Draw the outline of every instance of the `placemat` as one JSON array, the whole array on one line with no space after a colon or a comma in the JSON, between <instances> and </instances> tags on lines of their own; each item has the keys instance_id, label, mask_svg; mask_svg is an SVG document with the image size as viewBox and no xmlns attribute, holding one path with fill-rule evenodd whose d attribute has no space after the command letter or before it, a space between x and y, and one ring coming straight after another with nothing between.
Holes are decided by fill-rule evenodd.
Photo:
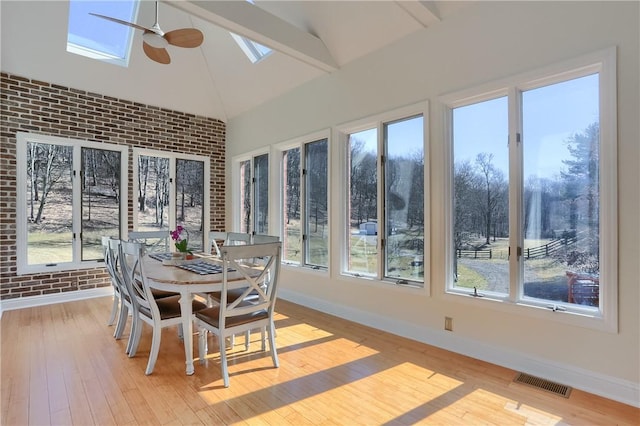
<instances>
[{"instance_id":1,"label":"placemat","mask_svg":"<svg viewBox=\"0 0 640 426\"><path fill-rule=\"evenodd\" d=\"M149 257L156 260L160 261L167 260L171 260L172 258L172 253L168 252L169 253L155 253L149 254Z\"/></svg>"},{"instance_id":2,"label":"placemat","mask_svg":"<svg viewBox=\"0 0 640 426\"><path fill-rule=\"evenodd\" d=\"M222 266L220 265L202 261L197 262L180 265L177 265L178 267L201 275L222 273L223 271ZM233 271L230 268L229 271Z\"/></svg>"}]
</instances>

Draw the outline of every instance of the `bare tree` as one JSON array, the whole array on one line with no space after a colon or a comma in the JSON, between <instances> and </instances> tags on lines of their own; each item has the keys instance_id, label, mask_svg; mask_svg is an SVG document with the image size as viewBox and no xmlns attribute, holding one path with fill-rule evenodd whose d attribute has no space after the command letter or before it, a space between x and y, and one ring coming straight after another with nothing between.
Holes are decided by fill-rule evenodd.
<instances>
[{"instance_id":1,"label":"bare tree","mask_svg":"<svg viewBox=\"0 0 640 426\"><path fill-rule=\"evenodd\" d=\"M31 165L31 175L29 177L33 190L31 204L34 200L34 194L38 194L37 186L40 186L39 201L39 207L34 222L41 223L48 196L54 187L65 173L73 174L71 159L71 147L58 145L48 144L30 143L29 155L32 156L28 160Z\"/></svg>"},{"instance_id":2,"label":"bare tree","mask_svg":"<svg viewBox=\"0 0 640 426\"><path fill-rule=\"evenodd\" d=\"M147 185L149 177L149 166L150 158L147 156L139 156L138 159L138 208L139 212L144 212L146 207Z\"/></svg>"},{"instance_id":3,"label":"bare tree","mask_svg":"<svg viewBox=\"0 0 640 426\"><path fill-rule=\"evenodd\" d=\"M377 160L375 152L364 150L364 141L352 140L350 146L350 186L351 220L356 226L364 222L377 218Z\"/></svg>"},{"instance_id":4,"label":"bare tree","mask_svg":"<svg viewBox=\"0 0 640 426\"><path fill-rule=\"evenodd\" d=\"M476 156L476 165L483 179L484 202L481 206L484 219L485 235L486 244L490 244L494 216L500 203L501 199L506 192L502 190L506 185L503 174L500 170L495 168L493 164L493 154L481 153Z\"/></svg>"},{"instance_id":5,"label":"bare tree","mask_svg":"<svg viewBox=\"0 0 640 426\"><path fill-rule=\"evenodd\" d=\"M291 219L300 219L300 148L295 148L286 151L284 160L286 180L285 192L286 212L286 223L289 224Z\"/></svg>"}]
</instances>

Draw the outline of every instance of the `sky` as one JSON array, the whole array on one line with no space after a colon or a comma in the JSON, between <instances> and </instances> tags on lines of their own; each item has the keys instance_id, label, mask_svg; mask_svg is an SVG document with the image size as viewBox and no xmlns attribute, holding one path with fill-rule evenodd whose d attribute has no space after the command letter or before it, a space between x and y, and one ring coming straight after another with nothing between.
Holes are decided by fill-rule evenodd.
<instances>
[{"instance_id":1,"label":"sky","mask_svg":"<svg viewBox=\"0 0 640 426\"><path fill-rule=\"evenodd\" d=\"M424 120L421 115L402 120L387 123L388 140L390 141L390 146L389 155L404 155L412 157L412 154L424 152L423 133ZM352 139L365 142L365 151L370 152L377 152L377 128L372 128L351 134Z\"/></svg>"},{"instance_id":2,"label":"sky","mask_svg":"<svg viewBox=\"0 0 640 426\"><path fill-rule=\"evenodd\" d=\"M591 124L598 121L599 113L599 79L597 73L564 82L526 91L522 95L523 134L522 134L525 178L532 175L548 178L555 178L564 166L562 160L571 158L565 141L571 136L582 132ZM508 97L502 97L454 109L453 127L454 141L454 161L463 161L468 160L473 164L478 153L487 152L494 154L493 165L503 171L505 178L508 177ZM403 140L403 144L395 144L399 152L412 153L422 142L422 120L408 120L392 123L392 140ZM377 129L371 129L352 134L354 138L365 142L366 151L377 152Z\"/></svg>"},{"instance_id":3,"label":"sky","mask_svg":"<svg viewBox=\"0 0 640 426\"><path fill-rule=\"evenodd\" d=\"M93 1L71 0L69 4L69 28L68 41L86 47L113 55L120 58L124 58L128 50L129 33L135 29L128 26L109 21L89 14L91 12L135 23L138 9L138 2L130 1Z\"/></svg>"},{"instance_id":4,"label":"sky","mask_svg":"<svg viewBox=\"0 0 640 426\"><path fill-rule=\"evenodd\" d=\"M599 113L599 76L595 74L564 82L523 92L522 97L523 132L522 137L525 172L525 179L532 175L551 178L558 175L563 166L562 160L570 158L566 140L574 134L583 132L590 124L598 121ZM506 177L508 172L508 111L507 98L505 97L454 109L454 161L468 160L473 163L477 154L483 152L494 153L494 165L502 170Z\"/></svg>"}]
</instances>

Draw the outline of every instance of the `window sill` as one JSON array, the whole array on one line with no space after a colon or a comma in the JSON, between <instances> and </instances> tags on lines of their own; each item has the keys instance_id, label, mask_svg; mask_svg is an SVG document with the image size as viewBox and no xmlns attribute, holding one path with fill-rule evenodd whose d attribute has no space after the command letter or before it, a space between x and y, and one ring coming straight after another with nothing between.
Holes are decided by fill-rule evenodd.
<instances>
[{"instance_id":1,"label":"window sill","mask_svg":"<svg viewBox=\"0 0 640 426\"><path fill-rule=\"evenodd\" d=\"M66 262L64 263L50 264L50 266L40 265L32 265L28 266L22 265L17 266L17 276L31 275L35 275L51 273L68 272L90 269L102 268L106 267L103 261L84 261L86 262L76 263Z\"/></svg>"},{"instance_id":2,"label":"window sill","mask_svg":"<svg viewBox=\"0 0 640 426\"><path fill-rule=\"evenodd\" d=\"M553 309L553 302L546 303L523 300L514 301L491 294L485 294L481 297L474 297L471 293L447 291L443 294L443 299L452 303L475 304L483 304L484 307L509 314L518 315L524 315L538 320L549 321L611 333L618 333L617 320L614 316L607 317L595 308L588 308L572 307L566 310ZM557 307L566 305L556 304Z\"/></svg>"}]
</instances>

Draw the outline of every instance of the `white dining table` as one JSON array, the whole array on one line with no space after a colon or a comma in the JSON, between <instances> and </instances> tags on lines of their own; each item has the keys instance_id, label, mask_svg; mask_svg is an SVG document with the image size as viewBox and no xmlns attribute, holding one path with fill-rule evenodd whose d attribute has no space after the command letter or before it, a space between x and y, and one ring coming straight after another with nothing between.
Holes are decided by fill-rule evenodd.
<instances>
[{"instance_id":1,"label":"white dining table","mask_svg":"<svg viewBox=\"0 0 640 426\"><path fill-rule=\"evenodd\" d=\"M180 294L180 302L186 365L186 375L194 375L193 348L193 321L192 302L195 295L215 291L222 291L223 273L215 273L202 275L181 268L177 266L167 265L146 255L143 260L143 268L149 286L161 290L175 292ZM245 281L235 272L228 272L228 289L246 287ZM221 260L211 255L196 255L196 260L222 265Z\"/></svg>"}]
</instances>

